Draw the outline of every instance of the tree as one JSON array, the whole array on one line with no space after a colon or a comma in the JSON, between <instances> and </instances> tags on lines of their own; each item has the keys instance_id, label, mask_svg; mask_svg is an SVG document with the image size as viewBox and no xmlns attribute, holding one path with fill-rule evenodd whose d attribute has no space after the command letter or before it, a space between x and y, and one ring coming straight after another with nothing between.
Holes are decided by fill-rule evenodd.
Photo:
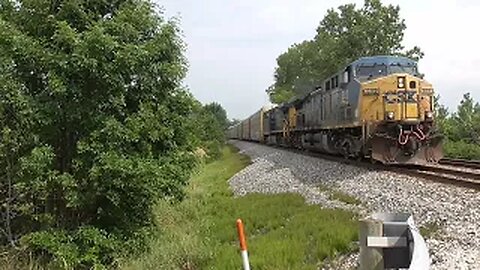
<instances>
[{"instance_id":1,"label":"tree","mask_svg":"<svg viewBox=\"0 0 480 270\"><path fill-rule=\"evenodd\" d=\"M469 93L465 93L461 101L459 106L457 107L457 111L452 115L451 122L452 127L450 134L451 139L455 141L461 140L466 142L475 144L480 145L480 104L472 99Z\"/></svg>"},{"instance_id":2,"label":"tree","mask_svg":"<svg viewBox=\"0 0 480 270\"><path fill-rule=\"evenodd\" d=\"M229 120L229 127L235 126L236 125L240 123L241 121L242 120L235 118L231 118L233 119Z\"/></svg>"},{"instance_id":3,"label":"tree","mask_svg":"<svg viewBox=\"0 0 480 270\"><path fill-rule=\"evenodd\" d=\"M313 40L306 41L294 45L277 58L277 66L274 77L275 81L269 92L272 102L279 103L284 102L296 95L302 95L320 85L322 81L345 65L360 57L385 54L403 55L419 60L424 55L418 46L404 52L404 47L401 45L406 27L404 21L399 15L400 7L391 5L385 6L378 0L366 0L363 7L358 10L354 4L341 5L337 10L333 9L329 10L317 29L317 33Z\"/></svg>"},{"instance_id":4,"label":"tree","mask_svg":"<svg viewBox=\"0 0 480 270\"><path fill-rule=\"evenodd\" d=\"M472 99L469 93L465 93L455 113L449 114L443 105L438 104L438 97L436 100L436 120L437 124L442 130L444 137L443 143L444 149L444 154L448 157L456 158L473 159L477 160L480 159L480 105Z\"/></svg>"},{"instance_id":5,"label":"tree","mask_svg":"<svg viewBox=\"0 0 480 270\"><path fill-rule=\"evenodd\" d=\"M440 95L438 95L434 97L435 120L436 124L442 132L448 137L448 135L450 131L449 114L448 110L446 106L440 103Z\"/></svg>"},{"instance_id":6,"label":"tree","mask_svg":"<svg viewBox=\"0 0 480 270\"><path fill-rule=\"evenodd\" d=\"M194 132L196 123L192 122L196 101L180 84L186 73L184 46L175 21L166 21L147 0L88 1L46 0L0 0L0 170L2 171L0 193L2 224L0 243L14 245L24 244L31 253L44 255L66 268L89 268L112 263L115 256L140 249L145 229L152 224L152 207L159 198L165 197L180 200L195 160L193 153L199 141Z\"/></svg>"},{"instance_id":7,"label":"tree","mask_svg":"<svg viewBox=\"0 0 480 270\"><path fill-rule=\"evenodd\" d=\"M225 130L228 126L228 120L227 115L225 110L219 103L213 102L212 103L206 104L204 107L205 110L209 112L213 115L220 126L221 130Z\"/></svg>"}]
</instances>

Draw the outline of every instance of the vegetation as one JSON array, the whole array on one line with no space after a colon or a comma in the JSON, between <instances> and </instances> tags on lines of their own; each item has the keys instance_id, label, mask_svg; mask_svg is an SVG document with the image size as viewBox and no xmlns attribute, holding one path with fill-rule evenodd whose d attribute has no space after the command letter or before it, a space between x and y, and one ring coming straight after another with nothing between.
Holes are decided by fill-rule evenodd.
<instances>
[{"instance_id":1,"label":"vegetation","mask_svg":"<svg viewBox=\"0 0 480 270\"><path fill-rule=\"evenodd\" d=\"M354 197L345 193L338 191L332 191L329 197L332 200L336 200L349 204L356 205L360 205L361 203L361 201Z\"/></svg>"},{"instance_id":2,"label":"vegetation","mask_svg":"<svg viewBox=\"0 0 480 270\"><path fill-rule=\"evenodd\" d=\"M480 160L480 104L474 101L468 93L464 95L462 100L454 113L449 113L445 106L439 104L439 96L436 100L436 121L444 136L444 152L447 157Z\"/></svg>"},{"instance_id":3,"label":"vegetation","mask_svg":"<svg viewBox=\"0 0 480 270\"><path fill-rule=\"evenodd\" d=\"M224 131L229 125L229 120L227 119L227 115L225 110L219 103L213 102L212 103L205 105L204 108L208 113L214 116L216 120L220 125L219 131Z\"/></svg>"},{"instance_id":4,"label":"vegetation","mask_svg":"<svg viewBox=\"0 0 480 270\"><path fill-rule=\"evenodd\" d=\"M177 205L163 202L158 206L156 215L161 231L152 243L151 253L131 263L126 264L124 268L129 270L140 269L238 269L241 265L235 226L235 220L240 217L244 220L251 262L253 269L317 269L323 260L336 254L351 251L351 242L357 240L357 226L353 215L345 211L323 209L318 206L305 204L304 200L300 195L292 194L267 195L253 194L237 198L233 197L228 185L227 180L250 162L248 158L239 154L232 147L226 147L220 159L206 165L199 174L192 178L187 194L187 199Z\"/></svg>"},{"instance_id":5,"label":"vegetation","mask_svg":"<svg viewBox=\"0 0 480 270\"><path fill-rule=\"evenodd\" d=\"M0 0L0 172L0 210L1 216L0 239L4 264L0 268L21 268L25 257L48 268L85 269L113 266L118 258L140 252L146 248L145 241L154 220L154 206L160 197L176 202L184 197L184 188L201 155L216 156L224 139L222 129L227 121L194 99L180 84L186 73L185 47L175 21L166 21L147 0L90 1ZM16 265L13 255L20 261Z\"/></svg>"},{"instance_id":6,"label":"vegetation","mask_svg":"<svg viewBox=\"0 0 480 270\"><path fill-rule=\"evenodd\" d=\"M322 192L327 193L330 200L335 200L354 205L360 205L362 202L358 199L350 195L340 191L333 189L326 185L321 184L323 185L318 185L317 188Z\"/></svg>"},{"instance_id":7,"label":"vegetation","mask_svg":"<svg viewBox=\"0 0 480 270\"><path fill-rule=\"evenodd\" d=\"M404 20L399 17L400 6L382 5L381 0L365 0L364 6L358 10L354 4L341 5L337 10L331 8L318 26L316 36L311 40L307 40L292 46L277 58L277 67L275 71L275 83L269 88L270 100L275 103L281 103L287 101L294 96L302 95L320 85L326 78L339 70L343 66L360 57L385 54L402 55L417 59L423 57L423 53L418 46L406 51L401 45L406 27Z\"/></svg>"},{"instance_id":8,"label":"vegetation","mask_svg":"<svg viewBox=\"0 0 480 270\"><path fill-rule=\"evenodd\" d=\"M421 235L426 239L428 239L439 236L440 231L441 233L442 228L438 223L434 222L430 222L424 225L419 228L420 232Z\"/></svg>"},{"instance_id":9,"label":"vegetation","mask_svg":"<svg viewBox=\"0 0 480 270\"><path fill-rule=\"evenodd\" d=\"M0 0L0 269L102 269L122 266L128 269L208 268L227 269L236 268L239 262L235 241L234 220L239 216L244 219L249 233L252 264L255 268L293 269L314 269L325 258L351 250L350 243L357 238L353 214L339 210L328 210L306 205L300 196L291 194L269 196L256 194L234 199L225 180L250 162L230 148L224 148L224 129L238 121L228 121L224 109L217 103L202 105L180 84L187 70L185 47L176 20L165 20L150 0L81 1L61 0ZM330 11L321 23L314 39L294 46L278 58L275 83L272 87L271 98L275 101L283 101L313 85L345 63L359 56L375 54L405 54L419 58L423 55L417 47L407 52L400 46L405 26L397 7L382 5L379 0L367 0L361 10L352 5L345 5ZM479 158L480 107L467 95L454 115L439 107L439 121L447 136L446 152L453 156ZM331 197L350 203L357 203L344 194L332 193ZM127 261L147 250L151 250L133 263ZM202 165L204 170L192 179L191 174Z\"/></svg>"}]
</instances>

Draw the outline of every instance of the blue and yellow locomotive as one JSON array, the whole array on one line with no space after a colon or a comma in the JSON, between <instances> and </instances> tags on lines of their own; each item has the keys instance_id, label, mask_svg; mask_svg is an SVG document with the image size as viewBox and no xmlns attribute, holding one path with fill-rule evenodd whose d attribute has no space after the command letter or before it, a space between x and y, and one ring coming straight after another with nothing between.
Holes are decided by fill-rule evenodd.
<instances>
[{"instance_id":1,"label":"blue and yellow locomotive","mask_svg":"<svg viewBox=\"0 0 480 270\"><path fill-rule=\"evenodd\" d=\"M376 56L360 58L329 78L319 87L306 96L281 105L269 110L263 109L257 112L253 125L257 128L252 128L252 116L239 125L231 128L228 135L232 138L251 140L343 155L347 157L367 157L383 163L414 164L423 164L437 161L442 157L441 136L435 127L434 111L433 88L418 71L416 62L408 58L396 56ZM262 133L263 136L251 138L248 132ZM237 131L241 128L242 132Z\"/></svg>"}]
</instances>

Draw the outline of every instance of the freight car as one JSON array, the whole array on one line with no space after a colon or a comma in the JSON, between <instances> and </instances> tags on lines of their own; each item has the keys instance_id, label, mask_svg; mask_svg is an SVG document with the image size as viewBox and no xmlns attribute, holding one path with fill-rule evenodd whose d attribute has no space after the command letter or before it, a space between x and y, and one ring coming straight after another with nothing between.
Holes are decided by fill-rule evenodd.
<instances>
[{"instance_id":1,"label":"freight car","mask_svg":"<svg viewBox=\"0 0 480 270\"><path fill-rule=\"evenodd\" d=\"M231 127L227 131L227 137L233 139L245 140L249 141L264 142L265 137L265 133L264 128L269 126L264 126L264 117L266 112L270 110L273 106L264 106L258 111L246 119L242 121L236 125Z\"/></svg>"},{"instance_id":2,"label":"freight car","mask_svg":"<svg viewBox=\"0 0 480 270\"><path fill-rule=\"evenodd\" d=\"M396 56L375 56L360 58L327 79L322 84L305 96L268 110L264 108L241 123L242 135L231 138L250 140L342 155L348 158L367 158L387 164L423 164L437 161L442 158L442 137L435 126L433 93L433 88L418 71L416 62L408 58ZM233 131L237 126L228 131L229 133L240 134Z\"/></svg>"}]
</instances>

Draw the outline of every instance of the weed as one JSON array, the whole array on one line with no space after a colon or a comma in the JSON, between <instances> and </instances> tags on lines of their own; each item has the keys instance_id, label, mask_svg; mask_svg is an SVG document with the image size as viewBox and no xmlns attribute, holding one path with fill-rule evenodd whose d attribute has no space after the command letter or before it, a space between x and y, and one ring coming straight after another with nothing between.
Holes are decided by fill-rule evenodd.
<instances>
[{"instance_id":1,"label":"weed","mask_svg":"<svg viewBox=\"0 0 480 270\"><path fill-rule=\"evenodd\" d=\"M151 252L133 262L124 263L124 269L237 269L241 264L234 221L238 218L242 218L245 225L252 269L317 269L324 259L333 257L340 253L347 253L353 249L351 243L357 239L357 225L353 213L336 209L323 209L318 206L305 204L304 200L299 194L279 194L275 195L253 194L238 198L234 198L229 188L227 180L237 172L249 164L249 158L239 154L231 147L226 147L223 151L223 156L217 161L207 164L191 181L186 200L178 204L171 204L167 202L160 202L157 211L157 219L160 231L156 239L152 241Z\"/></svg>"},{"instance_id":2,"label":"weed","mask_svg":"<svg viewBox=\"0 0 480 270\"><path fill-rule=\"evenodd\" d=\"M429 222L419 228L421 235L426 239L435 237L441 230L442 229L440 225L436 222L432 221L433 222Z\"/></svg>"},{"instance_id":3,"label":"weed","mask_svg":"<svg viewBox=\"0 0 480 270\"><path fill-rule=\"evenodd\" d=\"M349 204L356 205L360 205L361 203L361 201L354 197L345 193L338 191L332 191L329 197L332 200L336 200Z\"/></svg>"},{"instance_id":4,"label":"weed","mask_svg":"<svg viewBox=\"0 0 480 270\"><path fill-rule=\"evenodd\" d=\"M330 200L335 200L354 205L360 205L362 202L356 198L348 194L334 189L326 185L321 184L323 185L318 185L316 188L320 191L328 194Z\"/></svg>"}]
</instances>

